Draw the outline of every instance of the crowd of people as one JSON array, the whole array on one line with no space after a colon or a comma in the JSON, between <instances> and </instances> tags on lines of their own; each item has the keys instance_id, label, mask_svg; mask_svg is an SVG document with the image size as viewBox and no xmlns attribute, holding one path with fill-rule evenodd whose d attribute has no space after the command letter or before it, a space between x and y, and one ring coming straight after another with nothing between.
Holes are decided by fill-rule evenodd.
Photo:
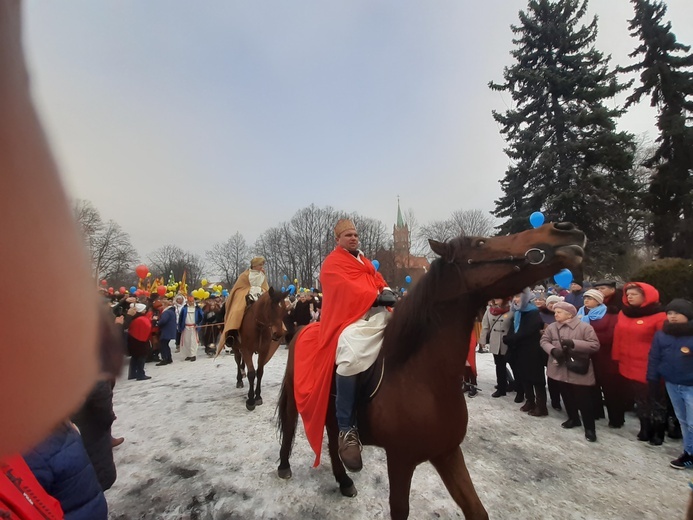
<instances>
[{"instance_id":1,"label":"crowd of people","mask_svg":"<svg viewBox=\"0 0 693 520\"><path fill-rule=\"evenodd\" d=\"M519 410L537 418L549 415L548 406L560 411L564 405L568 418L561 426L570 429L582 426L587 440L594 443L597 439L596 420L607 419L609 428L622 428L626 410L634 410L640 422L638 440L661 446L667 434L672 439L683 439L683 452L669 464L676 469L693 468L693 302L677 298L663 306L656 288L647 283L631 281L618 288L616 280L602 280L589 284L576 279L566 291L551 286L547 292L542 285L510 297L491 300L481 320L479 352L492 351L496 370L496 390L491 397L501 398L514 391L516 404L523 403Z\"/></svg>"}]
</instances>

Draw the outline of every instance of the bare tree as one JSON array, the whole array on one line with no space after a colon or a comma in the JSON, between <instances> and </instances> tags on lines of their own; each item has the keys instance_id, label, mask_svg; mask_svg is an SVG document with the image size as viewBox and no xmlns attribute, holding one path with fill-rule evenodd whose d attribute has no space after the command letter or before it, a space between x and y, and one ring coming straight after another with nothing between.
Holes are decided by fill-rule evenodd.
<instances>
[{"instance_id":1,"label":"bare tree","mask_svg":"<svg viewBox=\"0 0 693 520\"><path fill-rule=\"evenodd\" d=\"M428 244L427 239L422 239L421 234L421 227L415 215L413 208L408 208L404 213L403 217L409 231L409 238L411 254L415 256L421 256L427 252L428 248Z\"/></svg>"},{"instance_id":2,"label":"bare tree","mask_svg":"<svg viewBox=\"0 0 693 520\"><path fill-rule=\"evenodd\" d=\"M373 259L379 250L389 248L392 242L388 238L388 234L384 224L379 220L354 214L352 218L359 234L360 247L366 257Z\"/></svg>"},{"instance_id":3,"label":"bare tree","mask_svg":"<svg viewBox=\"0 0 693 520\"><path fill-rule=\"evenodd\" d=\"M460 210L453 213L450 219L454 229L458 230L457 235L474 236L490 236L494 229L494 221L490 214L479 209L473 209L471 210Z\"/></svg>"},{"instance_id":4,"label":"bare tree","mask_svg":"<svg viewBox=\"0 0 693 520\"><path fill-rule=\"evenodd\" d=\"M84 240L91 262L92 272L95 279L105 279L114 284L123 283L128 277L126 273L132 273L137 257L137 253L130 241L129 235L123 231L119 224L112 220L104 223L98 211L88 200L76 200L73 206L73 212L76 220L82 232Z\"/></svg>"},{"instance_id":5,"label":"bare tree","mask_svg":"<svg viewBox=\"0 0 693 520\"><path fill-rule=\"evenodd\" d=\"M172 272L176 280L181 280L184 272L187 272L186 281L189 287L195 287L200 284L205 265L200 257L192 253L185 251L177 246L169 244L161 247L151 253L148 257L150 271L156 276L163 276L168 280L168 275Z\"/></svg>"},{"instance_id":6,"label":"bare tree","mask_svg":"<svg viewBox=\"0 0 693 520\"><path fill-rule=\"evenodd\" d=\"M241 273L247 268L250 257L250 251L244 237L240 232L237 232L224 242L215 244L212 249L206 252L206 257L212 265L221 275L225 283L229 285L233 285Z\"/></svg>"}]
</instances>

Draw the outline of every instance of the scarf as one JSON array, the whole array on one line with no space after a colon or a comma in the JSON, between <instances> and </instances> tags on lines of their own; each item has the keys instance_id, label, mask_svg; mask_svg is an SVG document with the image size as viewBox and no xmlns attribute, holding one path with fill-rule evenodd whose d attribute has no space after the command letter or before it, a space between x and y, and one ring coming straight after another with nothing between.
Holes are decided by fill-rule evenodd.
<instances>
[{"instance_id":1,"label":"scarf","mask_svg":"<svg viewBox=\"0 0 693 520\"><path fill-rule=\"evenodd\" d=\"M624 305L622 311L624 315L630 318L635 318L644 317L656 314L664 311L660 303L656 303L642 307L635 307Z\"/></svg>"},{"instance_id":2,"label":"scarf","mask_svg":"<svg viewBox=\"0 0 693 520\"><path fill-rule=\"evenodd\" d=\"M605 315L607 311L606 305L601 304L596 307L590 310L586 309L584 305L580 308L577 315L583 322L588 323L591 321L596 321L602 319Z\"/></svg>"},{"instance_id":3,"label":"scarf","mask_svg":"<svg viewBox=\"0 0 693 520\"><path fill-rule=\"evenodd\" d=\"M530 302L523 307L519 309L517 309L514 315L514 319L513 323L514 327L514 332L517 333L520 327L521 318L524 313L530 312L538 309L534 304Z\"/></svg>"},{"instance_id":4,"label":"scarf","mask_svg":"<svg viewBox=\"0 0 693 520\"><path fill-rule=\"evenodd\" d=\"M489 307L489 313L493 316L499 316L509 311L509 307L505 306L501 307Z\"/></svg>"},{"instance_id":5,"label":"scarf","mask_svg":"<svg viewBox=\"0 0 693 520\"><path fill-rule=\"evenodd\" d=\"M670 323L668 320L663 323L663 329L662 329L664 333L672 336L677 337L693 336L693 322L679 323Z\"/></svg>"}]
</instances>

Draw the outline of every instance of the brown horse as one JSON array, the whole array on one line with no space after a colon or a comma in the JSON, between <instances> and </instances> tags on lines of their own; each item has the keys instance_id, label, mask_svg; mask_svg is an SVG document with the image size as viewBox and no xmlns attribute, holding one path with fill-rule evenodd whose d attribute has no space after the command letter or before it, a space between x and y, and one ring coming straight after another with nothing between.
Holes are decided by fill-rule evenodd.
<instances>
[{"instance_id":1,"label":"brown horse","mask_svg":"<svg viewBox=\"0 0 693 520\"><path fill-rule=\"evenodd\" d=\"M246 404L247 409L251 411L258 405L264 404L261 395L261 383L265 366L275 353L285 332L283 318L286 311L282 300L289 294L275 291L271 286L268 291L264 293L253 303L246 308L239 331L240 341L233 346L238 370L238 380L237 387L242 387L242 361L246 364L249 389ZM256 371L253 359L253 354L258 354Z\"/></svg>"},{"instance_id":2,"label":"brown horse","mask_svg":"<svg viewBox=\"0 0 693 520\"><path fill-rule=\"evenodd\" d=\"M476 493L460 447L467 428L467 408L461 387L474 319L478 309L493 297L515 294L523 288L564 268L577 268L582 264L585 235L569 223L550 224L514 235L490 238L458 237L446 243L430 241L431 249L441 257L434 261L429 272L398 305L386 330L380 355L384 362L384 372L379 390L370 402L359 404L357 414L362 443L383 447L386 452L390 489L389 501L392 519L399 520L408 518L411 479L417 465L430 460L467 519L487 519L488 515ZM291 478L289 459L298 419L294 396L293 375L294 353L291 345L284 379L278 405L278 422L282 439L278 475L282 478ZM332 469L343 496L356 496L356 489L338 456L338 430L333 399L328 410L326 425Z\"/></svg>"}]
</instances>

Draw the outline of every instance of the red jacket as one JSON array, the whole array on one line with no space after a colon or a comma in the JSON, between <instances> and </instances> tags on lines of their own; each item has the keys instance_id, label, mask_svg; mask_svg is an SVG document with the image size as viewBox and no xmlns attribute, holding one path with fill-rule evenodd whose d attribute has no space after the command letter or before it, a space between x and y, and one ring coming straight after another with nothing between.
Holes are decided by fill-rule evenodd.
<instances>
[{"instance_id":1,"label":"red jacket","mask_svg":"<svg viewBox=\"0 0 693 520\"><path fill-rule=\"evenodd\" d=\"M49 495L38 482L22 457L17 455L0 461L0 518L11 520L60 520L64 518L62 509L58 500Z\"/></svg>"},{"instance_id":2,"label":"red jacket","mask_svg":"<svg viewBox=\"0 0 693 520\"><path fill-rule=\"evenodd\" d=\"M299 334L294 347L294 393L298 410L302 418L307 439L316 455L314 466L319 465L330 390L334 371L338 338L344 328L362 317L370 308L386 284L381 274L377 272L370 261L361 255L362 263L340 246L326 257L321 269L320 278L323 295L323 300L320 321L306 326Z\"/></svg>"},{"instance_id":3,"label":"red jacket","mask_svg":"<svg viewBox=\"0 0 693 520\"><path fill-rule=\"evenodd\" d=\"M647 382L646 376L649 353L652 341L656 332L661 329L666 317L666 313L662 311L659 305L659 292L649 284L638 282L634 283L644 291L645 300L640 309L643 315L636 317L628 317L622 310L618 316L618 320L614 332L614 338L612 352L612 358L619 363L619 371L625 378L643 383ZM635 309L629 305L624 291L623 301L626 312ZM647 308L651 306L651 313L647 314Z\"/></svg>"}]
</instances>

